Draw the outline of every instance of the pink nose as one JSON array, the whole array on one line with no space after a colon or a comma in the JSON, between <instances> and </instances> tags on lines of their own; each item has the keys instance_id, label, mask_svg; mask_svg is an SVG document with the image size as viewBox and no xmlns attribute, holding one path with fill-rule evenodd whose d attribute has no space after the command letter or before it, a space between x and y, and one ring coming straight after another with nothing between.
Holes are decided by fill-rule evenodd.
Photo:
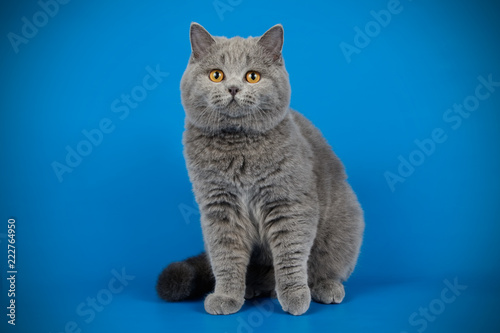
<instances>
[{"instance_id":1,"label":"pink nose","mask_svg":"<svg viewBox=\"0 0 500 333\"><path fill-rule=\"evenodd\" d=\"M234 97L236 94L237 92L238 94L239 89L235 87L230 87L228 90L230 94Z\"/></svg>"}]
</instances>

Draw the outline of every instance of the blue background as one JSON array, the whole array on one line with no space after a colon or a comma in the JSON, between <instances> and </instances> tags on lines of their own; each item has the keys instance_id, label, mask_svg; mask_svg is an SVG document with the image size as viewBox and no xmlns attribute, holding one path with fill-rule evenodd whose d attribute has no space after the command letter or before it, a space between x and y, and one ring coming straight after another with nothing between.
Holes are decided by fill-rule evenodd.
<instances>
[{"instance_id":1,"label":"blue background","mask_svg":"<svg viewBox=\"0 0 500 333\"><path fill-rule=\"evenodd\" d=\"M1 270L0 323L1 332L100 332L274 332L278 331L377 332L492 332L500 330L499 200L500 86L454 129L444 118L448 109L474 94L480 76L500 82L500 14L498 1L459 1L401 0L400 10L385 27L370 32L372 38L347 60L339 44L355 45L355 27L374 29L372 12L387 9L388 1L194 1L73 1L59 6L58 12L16 51L7 38L10 31L21 36L24 16L30 21L42 8L34 1L3 2L1 13L0 184L0 266ZM154 288L157 276L169 262L199 253L203 248L200 226L182 154L183 110L180 101L179 83L190 54L188 31L190 22L200 22L214 35L259 36L277 22L285 25L284 55L292 86L291 106L306 115L319 127L342 160L366 213L366 232L358 267L347 284L345 303L338 305L312 304L308 313L298 318L285 314L276 300L260 300L261 310L249 301L238 314L222 317L205 314L202 301L170 304L157 299ZM74 150L85 138L82 130L92 131L107 117L113 129L60 181L52 168L55 161L66 165L67 146ZM7 324L7 219L15 217L17 236L16 327ZM169 74L127 114L113 112L112 103L124 94L139 93L149 66ZM384 173L397 173L401 158L411 158L420 164L391 190ZM447 138L426 156L419 152L415 140L427 140L435 129L442 129ZM455 282L468 287L449 303L443 303L442 292L449 298L444 281ZM91 317L87 300L98 296L105 305ZM130 275L124 286L113 279L113 271ZM418 314L420 309L431 306L431 318Z\"/></svg>"}]
</instances>

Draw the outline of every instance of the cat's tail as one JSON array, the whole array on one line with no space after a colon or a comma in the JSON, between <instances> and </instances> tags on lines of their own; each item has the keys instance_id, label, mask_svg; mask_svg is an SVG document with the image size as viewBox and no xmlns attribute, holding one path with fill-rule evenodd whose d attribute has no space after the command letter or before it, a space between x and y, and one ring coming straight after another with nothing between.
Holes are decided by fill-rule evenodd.
<instances>
[{"instance_id":1,"label":"cat's tail","mask_svg":"<svg viewBox=\"0 0 500 333\"><path fill-rule=\"evenodd\" d=\"M199 255L192 257L180 262L173 262L162 271L157 280L156 290L160 298L172 302L188 299L192 299L201 297L214 290L215 281L210 264L209 260L205 252Z\"/></svg>"}]
</instances>

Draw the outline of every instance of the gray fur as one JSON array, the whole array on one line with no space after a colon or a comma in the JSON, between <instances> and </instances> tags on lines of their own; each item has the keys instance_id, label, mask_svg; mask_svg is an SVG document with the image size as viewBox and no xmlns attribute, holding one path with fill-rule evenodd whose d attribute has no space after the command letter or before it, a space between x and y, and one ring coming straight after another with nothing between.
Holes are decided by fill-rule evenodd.
<instances>
[{"instance_id":1,"label":"gray fur","mask_svg":"<svg viewBox=\"0 0 500 333\"><path fill-rule=\"evenodd\" d=\"M239 38L212 37L200 24L192 23L191 28L192 55L181 82L182 101L186 114L185 130L183 139L185 157L196 200L200 207L202 229L206 248L215 280L215 290L205 298L205 310L212 314L230 314L238 311L244 303L244 298L275 291L283 310L297 316L307 311L311 299L324 303L340 303L344 297L343 281L347 279L355 267L361 243L364 226L362 211L355 195L347 182L343 166L319 131L305 117L289 108L291 90L281 51L283 40L283 29L281 25L274 26L260 38ZM251 267L266 268L265 273L258 276L265 281L246 281L251 275ZM262 79L253 85L245 80L245 74L251 70L259 72ZM209 80L209 74L214 68L224 71L224 79L218 83ZM233 102L229 88L239 89Z\"/></svg>"}]
</instances>

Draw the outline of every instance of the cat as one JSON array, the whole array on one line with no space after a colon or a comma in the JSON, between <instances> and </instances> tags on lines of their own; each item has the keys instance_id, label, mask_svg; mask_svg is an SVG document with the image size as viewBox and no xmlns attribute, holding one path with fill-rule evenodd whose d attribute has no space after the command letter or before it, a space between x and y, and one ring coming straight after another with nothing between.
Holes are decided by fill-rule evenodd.
<instances>
[{"instance_id":1,"label":"cat","mask_svg":"<svg viewBox=\"0 0 500 333\"><path fill-rule=\"evenodd\" d=\"M311 300L323 303L340 303L345 295L343 283L353 271L359 254L364 228L363 212L356 196L347 181L343 165L317 128L302 115L289 107L291 91L282 55L284 34L282 25L275 25L260 37L240 38L212 37L200 24L192 23L190 29L191 57L181 80L181 99L186 114L183 138L185 160L196 200L200 208L202 229L206 252L183 261L170 264L159 276L156 289L160 297L168 301L175 301L207 295L204 302L205 310L211 314L229 314L237 312L248 298L260 296L276 296L284 311L299 316L308 310Z\"/></svg>"}]
</instances>

